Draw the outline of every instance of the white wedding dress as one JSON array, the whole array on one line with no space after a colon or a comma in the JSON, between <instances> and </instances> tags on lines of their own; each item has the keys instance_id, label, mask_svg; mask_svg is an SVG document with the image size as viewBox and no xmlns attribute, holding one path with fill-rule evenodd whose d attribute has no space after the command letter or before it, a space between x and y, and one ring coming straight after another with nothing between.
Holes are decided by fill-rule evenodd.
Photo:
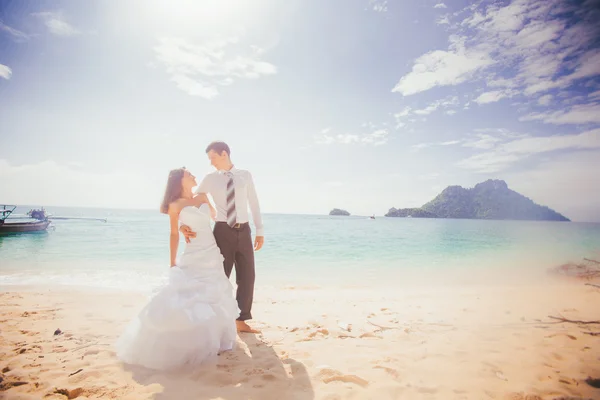
<instances>
[{"instance_id":1,"label":"white wedding dress","mask_svg":"<svg viewBox=\"0 0 600 400\"><path fill-rule=\"evenodd\" d=\"M217 245L210 225L210 210L205 203L199 207L187 206L181 210L179 220L193 229L198 234L186 246L175 267L169 268L169 279L167 284L156 291L149 302L129 324L116 343L117 356L123 363L138 365L153 369L162 370L174 369L179 367L199 364L214 358L219 352L230 350L235 346L237 334L235 321L240 312L233 293L233 286L224 273L223 258Z\"/></svg>"}]
</instances>

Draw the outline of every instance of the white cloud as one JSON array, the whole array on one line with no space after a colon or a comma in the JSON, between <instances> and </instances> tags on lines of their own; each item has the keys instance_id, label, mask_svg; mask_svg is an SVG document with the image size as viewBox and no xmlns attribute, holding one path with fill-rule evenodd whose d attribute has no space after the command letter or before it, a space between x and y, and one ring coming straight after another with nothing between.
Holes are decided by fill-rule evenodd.
<instances>
[{"instance_id":1,"label":"white cloud","mask_svg":"<svg viewBox=\"0 0 600 400\"><path fill-rule=\"evenodd\" d=\"M337 143L344 144L356 143L360 141L359 135L353 134L340 134L332 135L325 133L317 136L315 140L317 144L325 144L325 145Z\"/></svg>"},{"instance_id":2,"label":"white cloud","mask_svg":"<svg viewBox=\"0 0 600 400\"><path fill-rule=\"evenodd\" d=\"M439 16L436 20L436 24L441 25L448 25L450 24L450 20L448 15L442 15L444 16Z\"/></svg>"},{"instance_id":3,"label":"white cloud","mask_svg":"<svg viewBox=\"0 0 600 400\"><path fill-rule=\"evenodd\" d=\"M495 147L497 143L503 140L499 138L488 134L482 134L480 133L475 135L476 139L466 140L461 146L481 149L489 149Z\"/></svg>"},{"instance_id":4,"label":"white cloud","mask_svg":"<svg viewBox=\"0 0 600 400\"><path fill-rule=\"evenodd\" d=\"M438 142L422 143L411 146L414 152L425 148L436 146L450 146L458 144L462 143L461 142L460 140L449 140L451 141Z\"/></svg>"},{"instance_id":5,"label":"white cloud","mask_svg":"<svg viewBox=\"0 0 600 400\"><path fill-rule=\"evenodd\" d=\"M505 154L494 152L488 152L472 156L457 163L459 167L481 173L491 173L501 171L513 163L519 160L519 156L512 154Z\"/></svg>"},{"instance_id":6,"label":"white cloud","mask_svg":"<svg viewBox=\"0 0 600 400\"><path fill-rule=\"evenodd\" d=\"M574 135L558 135L542 137L531 137L519 139L503 144L501 150L505 152L525 154L531 154L548 152L557 150L588 149L600 148L600 129L596 129L587 131Z\"/></svg>"},{"instance_id":7,"label":"white cloud","mask_svg":"<svg viewBox=\"0 0 600 400\"><path fill-rule=\"evenodd\" d=\"M400 80L392 90L392 92L400 92L402 95L407 96L428 90L434 87L439 86L457 85L473 77L476 72L493 64L494 62L487 52L477 48L469 48L465 47L465 39L457 36L451 36L450 41L451 42L448 51L438 50L432 51L417 58L411 72L401 78Z\"/></svg>"},{"instance_id":8,"label":"white cloud","mask_svg":"<svg viewBox=\"0 0 600 400\"><path fill-rule=\"evenodd\" d=\"M400 112L395 114L395 116L401 117L405 117L409 115L411 111L411 107L406 107Z\"/></svg>"},{"instance_id":9,"label":"white cloud","mask_svg":"<svg viewBox=\"0 0 600 400\"><path fill-rule=\"evenodd\" d=\"M63 37L73 36L81 34L81 32L67 22L65 17L62 12L41 12L37 13L33 13L32 15L38 17L43 20L46 26L51 33L57 36L65 36Z\"/></svg>"},{"instance_id":10,"label":"white cloud","mask_svg":"<svg viewBox=\"0 0 600 400\"><path fill-rule=\"evenodd\" d=\"M551 152L555 151L600 149L600 129L596 129L572 135L560 135L541 137L528 137L516 139L496 146L494 150L482 153L472 156L457 163L459 167L485 173L501 171L518 161L531 155Z\"/></svg>"},{"instance_id":11,"label":"white cloud","mask_svg":"<svg viewBox=\"0 0 600 400\"><path fill-rule=\"evenodd\" d=\"M487 86L493 88L498 87L511 88L515 88L517 85L514 81L510 79L500 78L495 78L486 81Z\"/></svg>"},{"instance_id":12,"label":"white cloud","mask_svg":"<svg viewBox=\"0 0 600 400\"><path fill-rule=\"evenodd\" d=\"M9 79L11 78L12 72L11 68L5 65L1 64L0 65L0 77L8 80Z\"/></svg>"},{"instance_id":13,"label":"white cloud","mask_svg":"<svg viewBox=\"0 0 600 400\"><path fill-rule=\"evenodd\" d=\"M405 126L406 124L407 123L403 121L410 115L412 108L410 107L405 107L402 111L394 114L394 116L396 123L396 129L399 129Z\"/></svg>"},{"instance_id":14,"label":"white cloud","mask_svg":"<svg viewBox=\"0 0 600 400\"><path fill-rule=\"evenodd\" d=\"M550 104L553 98L553 95L549 94L541 96L538 100L538 104L543 105L545 106Z\"/></svg>"},{"instance_id":15,"label":"white cloud","mask_svg":"<svg viewBox=\"0 0 600 400\"><path fill-rule=\"evenodd\" d=\"M435 5L434 8L439 9L439 8L443 8L444 9L448 7L443 3L439 3Z\"/></svg>"},{"instance_id":16,"label":"white cloud","mask_svg":"<svg viewBox=\"0 0 600 400\"><path fill-rule=\"evenodd\" d=\"M384 13L388 11L388 1L386 0L369 0L369 4L372 10L376 12Z\"/></svg>"},{"instance_id":17,"label":"white cloud","mask_svg":"<svg viewBox=\"0 0 600 400\"><path fill-rule=\"evenodd\" d=\"M473 131L478 132L476 133L493 134L497 135L502 138L511 140L519 138L528 137L528 135L510 131L510 130L503 128L478 128Z\"/></svg>"},{"instance_id":18,"label":"white cloud","mask_svg":"<svg viewBox=\"0 0 600 400\"><path fill-rule=\"evenodd\" d=\"M425 116L430 114L438 110L445 110L446 115L452 115L457 112L451 108L459 106L459 98L456 96L447 96L447 97L433 101L424 108L418 109L414 109L408 106L401 111L394 114L396 125L396 130L405 127L408 122L426 121ZM422 118L416 120L415 116L421 116Z\"/></svg>"},{"instance_id":19,"label":"white cloud","mask_svg":"<svg viewBox=\"0 0 600 400\"><path fill-rule=\"evenodd\" d=\"M476 133L468 136L464 139L441 142L422 143L412 146L413 151L435 146L447 146L460 144L463 147L485 150L493 149L503 142L519 140L529 136L514 133L504 129L495 129L485 128L483 129L475 129ZM491 154L488 153L472 157L467 163L478 162L493 163L490 159ZM507 162L512 158L502 157L496 153L493 159L505 162Z\"/></svg>"},{"instance_id":20,"label":"white cloud","mask_svg":"<svg viewBox=\"0 0 600 400\"><path fill-rule=\"evenodd\" d=\"M432 104L427 107L423 109L415 110L414 113L418 115L427 115L431 113L437 109L437 106L434 104Z\"/></svg>"},{"instance_id":21,"label":"white cloud","mask_svg":"<svg viewBox=\"0 0 600 400\"><path fill-rule=\"evenodd\" d=\"M486 104L499 101L500 100L507 97L511 97L514 93L509 90L498 90L492 91L482 93L481 95L477 97L474 101L479 104Z\"/></svg>"},{"instance_id":22,"label":"white cloud","mask_svg":"<svg viewBox=\"0 0 600 400\"><path fill-rule=\"evenodd\" d=\"M387 129L379 129L375 131L365 135L361 138L361 142L374 145L376 146L384 144L387 142L389 133Z\"/></svg>"},{"instance_id":23,"label":"white cloud","mask_svg":"<svg viewBox=\"0 0 600 400\"><path fill-rule=\"evenodd\" d=\"M197 45L180 38L163 38L154 49L156 54L157 60L163 64L178 88L193 96L198 96L208 99L213 98L219 94L219 87L233 84L236 79L254 79L277 73L277 68L272 64L261 60L263 51L255 46L244 49L239 49L237 38L207 41Z\"/></svg>"},{"instance_id":24,"label":"white cloud","mask_svg":"<svg viewBox=\"0 0 600 400\"><path fill-rule=\"evenodd\" d=\"M359 144L377 146L385 144L388 139L389 131L386 129L377 129L371 132L362 134L351 134L347 133L343 134L332 134L330 128L326 128L321 131L321 134L315 137L315 143L324 145L337 144Z\"/></svg>"},{"instance_id":25,"label":"white cloud","mask_svg":"<svg viewBox=\"0 0 600 400\"><path fill-rule=\"evenodd\" d=\"M582 104L576 105L567 110L563 110L545 113L534 113L524 116L519 119L521 121L531 121L540 120L545 123L556 124L556 125L571 124L600 123L600 103L593 103L589 104Z\"/></svg>"},{"instance_id":26,"label":"white cloud","mask_svg":"<svg viewBox=\"0 0 600 400\"><path fill-rule=\"evenodd\" d=\"M16 42L21 42L29 40L30 36L20 31L5 24L0 20L0 31L2 31L6 32L12 36L13 40L18 41Z\"/></svg>"},{"instance_id":27,"label":"white cloud","mask_svg":"<svg viewBox=\"0 0 600 400\"><path fill-rule=\"evenodd\" d=\"M600 100L600 90L598 90L594 92L588 94L588 98L591 100Z\"/></svg>"},{"instance_id":28,"label":"white cloud","mask_svg":"<svg viewBox=\"0 0 600 400\"><path fill-rule=\"evenodd\" d=\"M437 100L429 104L426 108L416 110L412 113L419 115L426 115L430 114L440 108L448 108L459 104L459 100L457 96L449 96L443 99Z\"/></svg>"},{"instance_id":29,"label":"white cloud","mask_svg":"<svg viewBox=\"0 0 600 400\"><path fill-rule=\"evenodd\" d=\"M594 47L594 40L600 36L600 25L596 23L599 16L591 1L577 6L557 0L514 0L508 4L480 2L453 14L453 19L462 17L449 28L455 32L450 38L449 50L435 50L424 54L416 59L411 71L402 77L392 90L407 96L441 86L455 85L484 78L487 86L491 88L499 87L517 90L512 92L490 91L479 99L480 104L519 94L530 96L559 88L567 88L580 81L600 76L600 49ZM438 23L447 22L441 19Z\"/></svg>"}]
</instances>

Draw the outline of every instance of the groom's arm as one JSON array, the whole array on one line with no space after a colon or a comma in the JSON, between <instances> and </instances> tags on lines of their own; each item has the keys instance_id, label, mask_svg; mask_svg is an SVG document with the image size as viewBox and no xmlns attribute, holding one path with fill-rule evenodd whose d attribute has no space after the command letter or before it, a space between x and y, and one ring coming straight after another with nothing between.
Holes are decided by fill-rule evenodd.
<instances>
[{"instance_id":1,"label":"groom's arm","mask_svg":"<svg viewBox=\"0 0 600 400\"><path fill-rule=\"evenodd\" d=\"M194 194L207 194L211 192L210 187L210 180L211 174L207 174L202 180L194 192Z\"/></svg>"},{"instance_id":2,"label":"groom's arm","mask_svg":"<svg viewBox=\"0 0 600 400\"><path fill-rule=\"evenodd\" d=\"M248 201L250 209L256 230L255 246L255 250L259 250L262 246L264 242L264 229L260 210L260 206L256 190L252 176L250 172L248 172Z\"/></svg>"},{"instance_id":3,"label":"groom's arm","mask_svg":"<svg viewBox=\"0 0 600 400\"><path fill-rule=\"evenodd\" d=\"M206 201L210 209L213 220L216 220L216 211L207 195L211 193L210 180L210 175L206 175L198 186L194 192L194 194L198 195L202 195L206 197Z\"/></svg>"}]
</instances>

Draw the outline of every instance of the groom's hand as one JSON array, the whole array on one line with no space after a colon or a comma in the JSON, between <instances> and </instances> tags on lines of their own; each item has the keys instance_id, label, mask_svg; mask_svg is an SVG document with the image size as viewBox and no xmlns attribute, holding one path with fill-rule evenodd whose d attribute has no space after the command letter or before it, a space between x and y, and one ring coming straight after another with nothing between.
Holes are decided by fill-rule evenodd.
<instances>
[{"instance_id":1,"label":"groom's hand","mask_svg":"<svg viewBox=\"0 0 600 400\"><path fill-rule=\"evenodd\" d=\"M190 227L186 225L181 225L180 229L179 229L182 234L184 235L186 243L190 243L190 239L196 237L196 233L192 231Z\"/></svg>"},{"instance_id":2,"label":"groom's hand","mask_svg":"<svg viewBox=\"0 0 600 400\"><path fill-rule=\"evenodd\" d=\"M257 251L261 249L264 243L264 236L256 236L254 246L255 251Z\"/></svg>"}]
</instances>

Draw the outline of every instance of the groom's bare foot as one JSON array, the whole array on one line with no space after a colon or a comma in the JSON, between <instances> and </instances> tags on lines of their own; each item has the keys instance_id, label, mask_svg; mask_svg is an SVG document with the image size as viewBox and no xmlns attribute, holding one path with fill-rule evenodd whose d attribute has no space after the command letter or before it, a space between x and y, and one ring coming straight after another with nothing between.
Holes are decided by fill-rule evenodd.
<instances>
[{"instance_id":1,"label":"groom's bare foot","mask_svg":"<svg viewBox=\"0 0 600 400\"><path fill-rule=\"evenodd\" d=\"M244 321L242 321L236 320L237 330L240 333L244 332L245 333L260 333L260 331L252 328Z\"/></svg>"}]
</instances>

